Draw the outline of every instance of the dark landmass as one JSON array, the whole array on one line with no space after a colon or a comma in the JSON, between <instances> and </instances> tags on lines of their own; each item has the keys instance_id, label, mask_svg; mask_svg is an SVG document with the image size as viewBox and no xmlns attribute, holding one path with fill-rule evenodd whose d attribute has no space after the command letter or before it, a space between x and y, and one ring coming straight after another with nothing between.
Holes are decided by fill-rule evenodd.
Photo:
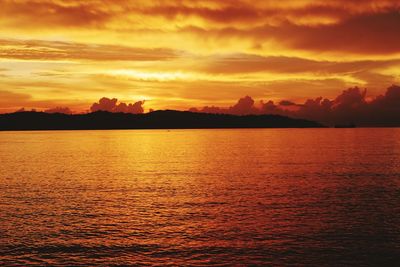
<instances>
[{"instance_id":1,"label":"dark landmass","mask_svg":"<svg viewBox=\"0 0 400 267\"><path fill-rule=\"evenodd\" d=\"M354 123L350 123L348 124L338 124L334 125L334 128L356 128L356 125Z\"/></svg>"},{"instance_id":2,"label":"dark landmass","mask_svg":"<svg viewBox=\"0 0 400 267\"><path fill-rule=\"evenodd\" d=\"M55 113L57 114L50 114L42 112L19 112L0 115L0 130L78 130L101 129L174 129L197 128L300 128L323 127L325 126L313 121L297 119L276 115L251 115L241 116L218 114L214 114L196 113L183 111L164 110L166 111L158 111L142 114L112 113L102 111L85 114L78 114L70 115Z\"/></svg>"}]
</instances>

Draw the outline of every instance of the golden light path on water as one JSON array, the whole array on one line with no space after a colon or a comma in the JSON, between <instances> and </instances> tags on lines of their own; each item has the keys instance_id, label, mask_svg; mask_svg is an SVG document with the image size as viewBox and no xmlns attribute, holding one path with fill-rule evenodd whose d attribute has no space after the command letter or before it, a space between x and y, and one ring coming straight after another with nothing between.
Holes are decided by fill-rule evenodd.
<instances>
[{"instance_id":1,"label":"golden light path on water","mask_svg":"<svg viewBox=\"0 0 400 267\"><path fill-rule=\"evenodd\" d=\"M0 264L4 266L31 265L35 266L52 265L64 266L145 265L193 266L242 264L256 266L308 265L315 266L353 265L371 265L388 266L399 261L400 227L399 193L400 187L400 130L387 128L383 129L302 129L170 130L14 132L0 132L0 170Z\"/></svg>"}]
</instances>

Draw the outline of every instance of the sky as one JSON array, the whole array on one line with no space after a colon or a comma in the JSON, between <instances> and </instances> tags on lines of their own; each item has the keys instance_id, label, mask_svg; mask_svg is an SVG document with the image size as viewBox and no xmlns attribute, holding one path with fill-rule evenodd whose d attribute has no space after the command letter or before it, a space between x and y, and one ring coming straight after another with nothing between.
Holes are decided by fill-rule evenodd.
<instances>
[{"instance_id":1,"label":"sky","mask_svg":"<svg viewBox=\"0 0 400 267\"><path fill-rule=\"evenodd\" d=\"M258 110L263 110L265 104L272 102L286 110L300 106L289 104L328 99L333 102L346 92L362 95L364 101L374 101L387 93L387 88L400 82L400 2L396 0L283 0L279 1L259 0L76 0L0 0L0 113L11 112L21 108L43 110L66 110L74 112L94 111L101 103L123 103L116 110L148 111L153 109L203 110L207 107L229 108L249 96Z\"/></svg>"}]
</instances>

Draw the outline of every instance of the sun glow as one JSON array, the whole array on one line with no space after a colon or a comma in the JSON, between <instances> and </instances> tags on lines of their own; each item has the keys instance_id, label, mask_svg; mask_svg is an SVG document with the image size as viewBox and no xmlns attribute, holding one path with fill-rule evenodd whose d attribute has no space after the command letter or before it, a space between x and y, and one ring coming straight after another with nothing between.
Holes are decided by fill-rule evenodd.
<instances>
[{"instance_id":1,"label":"sun glow","mask_svg":"<svg viewBox=\"0 0 400 267\"><path fill-rule=\"evenodd\" d=\"M112 70L107 73L113 76L119 76L136 79L144 81L169 81L184 80L188 80L193 79L193 76L187 73L179 72L149 72L133 70L120 69L118 70Z\"/></svg>"}]
</instances>

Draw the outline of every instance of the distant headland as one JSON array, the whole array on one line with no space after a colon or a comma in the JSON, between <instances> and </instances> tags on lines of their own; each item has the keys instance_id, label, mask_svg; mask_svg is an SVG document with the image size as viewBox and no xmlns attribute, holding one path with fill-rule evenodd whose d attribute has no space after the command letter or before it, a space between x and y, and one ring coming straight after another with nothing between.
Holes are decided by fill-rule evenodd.
<instances>
[{"instance_id":1,"label":"distant headland","mask_svg":"<svg viewBox=\"0 0 400 267\"><path fill-rule=\"evenodd\" d=\"M325 127L324 125L310 120L296 119L278 115L245 115L241 116L222 114L209 114L184 111L165 110L141 114L115 113L101 111L84 114L76 114L70 115L57 113L51 114L40 112L20 112L4 114L0 114L0 131L9 130L79 130L102 129L187 129L222 128L316 128Z\"/></svg>"}]
</instances>

